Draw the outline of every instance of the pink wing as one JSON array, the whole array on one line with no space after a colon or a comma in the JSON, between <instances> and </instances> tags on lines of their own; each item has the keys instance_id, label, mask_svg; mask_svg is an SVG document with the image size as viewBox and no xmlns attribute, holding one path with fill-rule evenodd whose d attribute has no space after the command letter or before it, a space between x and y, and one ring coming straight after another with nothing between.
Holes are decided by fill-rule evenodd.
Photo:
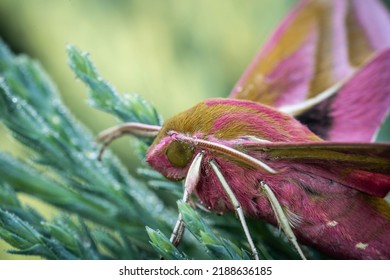
<instances>
[{"instance_id":1,"label":"pink wing","mask_svg":"<svg viewBox=\"0 0 390 280\"><path fill-rule=\"evenodd\" d=\"M390 192L390 144L384 143L352 143L316 142L298 142L294 143L278 142L273 143L266 143L247 145L247 150L260 150L266 152L269 165L274 161L283 161L298 169L314 175L329 179L374 196L383 197Z\"/></svg>"},{"instance_id":2,"label":"pink wing","mask_svg":"<svg viewBox=\"0 0 390 280\"><path fill-rule=\"evenodd\" d=\"M381 124L387 115L390 107L390 48L375 57L366 65L359 70L337 93L298 116L297 119L308 126L313 132L325 139L332 141L350 141L354 142L363 141L370 142L374 139Z\"/></svg>"},{"instance_id":3,"label":"pink wing","mask_svg":"<svg viewBox=\"0 0 390 280\"><path fill-rule=\"evenodd\" d=\"M277 107L298 104L317 95L353 73L355 69L361 66L373 54L390 47L390 18L383 4L378 0L332 0L326 1L302 0L292 12L288 15L255 58L236 85L228 97L249 100ZM337 127L336 123L341 124L336 118L343 116L343 121L351 119L355 116L347 116L358 107L362 105L360 97L350 97L345 94L329 98L328 104L323 104L308 112L301 119L305 120L318 114L317 119L328 114L329 109L336 110L330 121L327 117L322 123L325 127L333 125L333 131L328 133L326 129L319 128L315 132L327 139L342 141L351 130L343 134L344 127ZM382 121L389 106L386 100L374 97L375 101L365 108L367 112L382 110L378 116L370 118L367 122L372 129L364 129L360 136L354 134L352 141L363 141L370 140ZM360 99L357 104L342 103L350 99ZM349 88L361 86L356 78L354 82ZM374 95L371 90L365 93L367 100ZM366 74L374 75L373 68ZM354 90L348 89L348 94L354 93ZM375 94L381 88L377 87ZM369 85L364 85L367 90Z\"/></svg>"}]
</instances>

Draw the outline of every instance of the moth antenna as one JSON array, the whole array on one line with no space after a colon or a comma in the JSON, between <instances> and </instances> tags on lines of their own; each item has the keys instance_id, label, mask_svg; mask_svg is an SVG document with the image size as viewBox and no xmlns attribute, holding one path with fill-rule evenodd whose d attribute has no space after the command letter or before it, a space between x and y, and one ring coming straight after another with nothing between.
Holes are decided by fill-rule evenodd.
<instances>
[{"instance_id":1,"label":"moth antenna","mask_svg":"<svg viewBox=\"0 0 390 280\"><path fill-rule=\"evenodd\" d=\"M196 145L206 149L211 150L233 157L238 160L251 166L265 171L272 174L277 174L278 172L271 167L265 163L257 159L235 149L218 143L202 139L196 139L181 134L174 131L171 131L167 134L179 140L192 143Z\"/></svg>"},{"instance_id":2,"label":"moth antenna","mask_svg":"<svg viewBox=\"0 0 390 280\"><path fill-rule=\"evenodd\" d=\"M128 122L130 123L125 123L108 129L101 132L97 137L97 141L102 142L102 146L99 151L98 160L100 161L105 150L110 143L116 139L121 137L124 135L130 135L146 137L155 137L158 133L161 128L160 126Z\"/></svg>"},{"instance_id":3,"label":"moth antenna","mask_svg":"<svg viewBox=\"0 0 390 280\"><path fill-rule=\"evenodd\" d=\"M193 191L198 183L200 178L201 164L204 154L203 150L196 155L189 168L184 184L183 202L187 203L189 199L189 196ZM170 238L170 242L176 247L180 242L184 233L185 227L182 217L181 213L179 213L178 218Z\"/></svg>"},{"instance_id":4,"label":"moth antenna","mask_svg":"<svg viewBox=\"0 0 390 280\"><path fill-rule=\"evenodd\" d=\"M240 221L251 249L253 257L257 260L259 260L259 258L258 253L248 228L242 208L239 202L233 192L222 173L218 167L214 160L210 160L209 164L210 164L219 181L224 189L230 200L235 209Z\"/></svg>"},{"instance_id":5,"label":"moth antenna","mask_svg":"<svg viewBox=\"0 0 390 280\"><path fill-rule=\"evenodd\" d=\"M286 235L290 243L291 243L298 253L303 260L307 260L301 249L298 243L295 235L290 225L289 219L287 217L285 212L284 212L282 207L271 189L266 183L262 182L260 184L262 189L264 190L267 197L275 214L277 220L280 226Z\"/></svg>"}]
</instances>

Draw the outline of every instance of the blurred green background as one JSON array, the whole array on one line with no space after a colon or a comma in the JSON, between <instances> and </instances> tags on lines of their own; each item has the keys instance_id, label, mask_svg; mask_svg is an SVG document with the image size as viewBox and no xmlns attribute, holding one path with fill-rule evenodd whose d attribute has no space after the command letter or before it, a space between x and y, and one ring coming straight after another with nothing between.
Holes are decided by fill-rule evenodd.
<instances>
[{"instance_id":1,"label":"blurred green background","mask_svg":"<svg viewBox=\"0 0 390 280\"><path fill-rule=\"evenodd\" d=\"M226 97L233 86L266 38L283 16L296 1L292 0L248 0L244 1L226 0L169 0L163 1L141 0L113 0L109 1L99 0L0 0L0 36L15 53L25 53L39 61L44 67L58 87L63 99L75 116L96 134L117 123L112 117L89 107L86 102L86 89L83 84L75 79L67 64L65 47L69 42L81 49L89 52L101 75L121 92L137 92L152 103L165 119L183 110L208 97ZM6 134L6 130L0 125L0 148L23 158L24 150ZM134 165L127 140L120 140L112 146L131 170ZM28 197L24 200L31 205L38 206L45 216L50 217L54 212L53 208L46 207ZM25 258L22 256L12 256L3 251L10 246L0 241L0 259L11 258Z\"/></svg>"},{"instance_id":2,"label":"blurred green background","mask_svg":"<svg viewBox=\"0 0 390 280\"><path fill-rule=\"evenodd\" d=\"M93 109L86 104L86 88L74 76L68 67L65 49L68 43L89 52L101 75L121 92L137 92L152 103L165 119L183 110L208 97L226 97L233 86L266 38L296 0L248 0L244 1L230 0L167 0L163 1L141 0L82 0L0 0L0 37L17 53L25 53L41 62L58 87L63 99L75 116L96 134L116 123L112 117ZM0 148L22 157L24 153L23 149L7 135L5 129L0 125ZM131 170L134 165L126 140L120 140L112 146ZM2 252L10 246L0 242L0 259L15 257ZM52 214L52 208L40 206L48 217ZM28 198L30 204L36 205L34 201Z\"/></svg>"},{"instance_id":3,"label":"blurred green background","mask_svg":"<svg viewBox=\"0 0 390 280\"><path fill-rule=\"evenodd\" d=\"M229 0L209 1L205 0L159 1L144 0L128 1L115 0L111 1L95 0L56 0L52 1L34 0L0 0L0 35L15 53L26 53L41 62L58 87L65 102L76 116L96 133L116 123L112 118L89 107L86 103L85 87L75 79L67 64L66 44L70 43L90 53L92 59L104 78L109 81L121 92L137 92L152 103L165 119L183 110L208 97L223 97L227 95L266 37L296 0L239 1ZM2 148L6 139L1 137Z\"/></svg>"}]
</instances>

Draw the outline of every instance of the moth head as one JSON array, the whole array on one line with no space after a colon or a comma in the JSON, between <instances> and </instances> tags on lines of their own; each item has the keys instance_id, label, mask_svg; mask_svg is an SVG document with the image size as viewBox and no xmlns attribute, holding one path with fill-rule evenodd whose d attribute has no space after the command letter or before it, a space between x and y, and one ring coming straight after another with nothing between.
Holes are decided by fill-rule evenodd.
<instances>
[{"instance_id":1,"label":"moth head","mask_svg":"<svg viewBox=\"0 0 390 280\"><path fill-rule=\"evenodd\" d=\"M147 152L146 156L146 160L150 166L165 176L170 179L176 180L180 180L186 177L187 172L191 162L194 157L195 153L195 147L193 143L187 142L182 141L176 138L174 132L170 132L163 136L158 135L155 142L152 145Z\"/></svg>"}]
</instances>

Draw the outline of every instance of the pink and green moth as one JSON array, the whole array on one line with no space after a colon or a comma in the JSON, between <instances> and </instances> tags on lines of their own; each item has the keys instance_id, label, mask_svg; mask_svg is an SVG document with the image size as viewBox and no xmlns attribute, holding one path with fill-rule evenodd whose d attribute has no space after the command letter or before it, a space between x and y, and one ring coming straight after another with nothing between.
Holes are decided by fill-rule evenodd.
<instances>
[{"instance_id":1,"label":"pink and green moth","mask_svg":"<svg viewBox=\"0 0 390 280\"><path fill-rule=\"evenodd\" d=\"M302 0L285 18L250 65L227 98L208 99L166 121L162 127L136 123L126 123L103 132L99 137L104 143L102 150L113 140L125 134L156 137L147 152L146 161L155 169L172 180L184 180L184 202L194 195L210 210L221 212L236 211L254 257L258 258L257 251L245 221L245 216L257 217L281 228L301 257L306 258L299 244L307 244L337 259L390 259L390 205L384 198L390 190L390 143L373 143L378 131L390 108L390 17L379 0L350 0L316 1ZM177 246L184 230L184 225L180 215L170 240Z\"/></svg>"}]
</instances>

